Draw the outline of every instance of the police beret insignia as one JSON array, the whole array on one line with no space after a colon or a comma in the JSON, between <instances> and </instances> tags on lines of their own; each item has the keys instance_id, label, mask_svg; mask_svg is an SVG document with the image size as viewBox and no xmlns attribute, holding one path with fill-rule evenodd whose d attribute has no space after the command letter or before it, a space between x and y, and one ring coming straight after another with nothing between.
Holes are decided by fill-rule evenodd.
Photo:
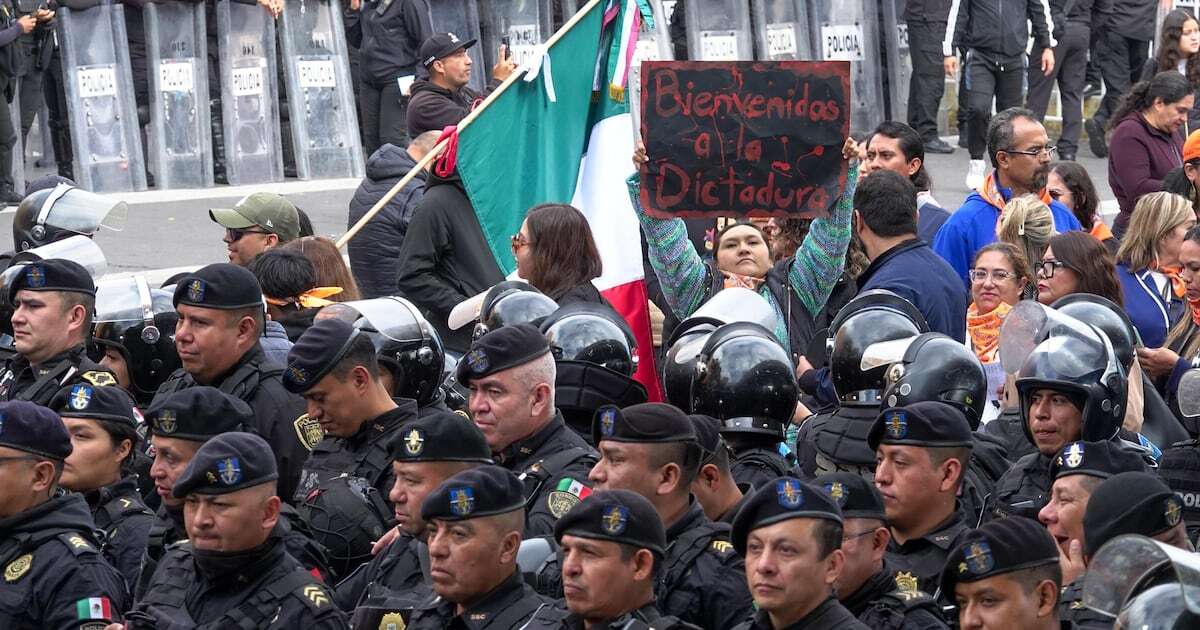
<instances>
[{"instance_id":1,"label":"police beret insignia","mask_svg":"<svg viewBox=\"0 0 1200 630\"><path fill-rule=\"evenodd\" d=\"M321 427L318 421L309 417L308 414L303 414L294 421L294 427L297 433L298 438L308 451L312 451L315 447L324 437L324 431Z\"/></svg>"},{"instance_id":2,"label":"police beret insignia","mask_svg":"<svg viewBox=\"0 0 1200 630\"><path fill-rule=\"evenodd\" d=\"M839 507L844 507L847 500L849 491L843 483L839 482L830 482L825 484L824 483L824 488L831 498L837 503Z\"/></svg>"},{"instance_id":3,"label":"police beret insignia","mask_svg":"<svg viewBox=\"0 0 1200 630\"><path fill-rule=\"evenodd\" d=\"M1084 448L1080 442L1075 442L1070 445L1066 453L1066 457L1062 459L1062 463L1069 468L1076 468L1083 462Z\"/></svg>"},{"instance_id":4,"label":"police beret insignia","mask_svg":"<svg viewBox=\"0 0 1200 630\"><path fill-rule=\"evenodd\" d=\"M242 472L239 461L237 457L228 457L216 462L217 471L219 479L224 485L231 486L242 480Z\"/></svg>"},{"instance_id":5,"label":"police beret insignia","mask_svg":"<svg viewBox=\"0 0 1200 630\"><path fill-rule=\"evenodd\" d=\"M898 572L895 576L894 580L898 591L905 592L915 592L919 590L919 586L918 579L910 572Z\"/></svg>"},{"instance_id":6,"label":"police beret insignia","mask_svg":"<svg viewBox=\"0 0 1200 630\"><path fill-rule=\"evenodd\" d=\"M163 409L154 420L155 430L162 433L167 434L174 433L177 428L177 419L174 410L168 409Z\"/></svg>"},{"instance_id":7,"label":"police beret insignia","mask_svg":"<svg viewBox=\"0 0 1200 630\"><path fill-rule=\"evenodd\" d=\"M482 349L477 349L467 353L464 357L464 360L473 373L480 374L485 373L490 366L490 363L486 353Z\"/></svg>"},{"instance_id":8,"label":"police beret insignia","mask_svg":"<svg viewBox=\"0 0 1200 630\"><path fill-rule=\"evenodd\" d=\"M302 385L306 384L308 379L308 373L304 368L297 366L292 366L288 368L288 378L295 383Z\"/></svg>"},{"instance_id":9,"label":"police beret insignia","mask_svg":"<svg viewBox=\"0 0 1200 630\"><path fill-rule=\"evenodd\" d=\"M1164 519L1166 523L1169 527L1174 527L1180 522L1182 513L1182 506L1178 496L1170 496L1165 500Z\"/></svg>"},{"instance_id":10,"label":"police beret insignia","mask_svg":"<svg viewBox=\"0 0 1200 630\"><path fill-rule=\"evenodd\" d=\"M626 529L628 517L628 509L620 505L613 505L606 509L602 515L601 524L603 531L612 536L617 536L623 533Z\"/></svg>"},{"instance_id":11,"label":"police beret insignia","mask_svg":"<svg viewBox=\"0 0 1200 630\"><path fill-rule=\"evenodd\" d=\"M606 409L601 413L600 420L600 431L602 435L607 437L613 435L615 428L616 409L611 407Z\"/></svg>"},{"instance_id":12,"label":"police beret insignia","mask_svg":"<svg viewBox=\"0 0 1200 630\"><path fill-rule=\"evenodd\" d=\"M106 371L95 370L85 372L81 374L81 378L91 384L98 387L113 386L117 385L117 381L113 375Z\"/></svg>"},{"instance_id":13,"label":"police beret insignia","mask_svg":"<svg viewBox=\"0 0 1200 630\"><path fill-rule=\"evenodd\" d=\"M965 562L959 564L959 572L964 573L968 571L976 575L983 575L990 571L994 566L994 559L990 547L986 541L978 541L972 543L968 548L965 557Z\"/></svg>"},{"instance_id":14,"label":"police beret insignia","mask_svg":"<svg viewBox=\"0 0 1200 630\"><path fill-rule=\"evenodd\" d=\"M4 577L6 581L10 583L15 582L25 575L29 571L32 561L32 554L25 554L18 557L7 565L4 571Z\"/></svg>"},{"instance_id":15,"label":"police beret insignia","mask_svg":"<svg viewBox=\"0 0 1200 630\"><path fill-rule=\"evenodd\" d=\"M804 499L799 480L788 478L776 480L776 490L778 502L780 506L786 509L799 509L803 504Z\"/></svg>"},{"instance_id":16,"label":"police beret insignia","mask_svg":"<svg viewBox=\"0 0 1200 630\"><path fill-rule=\"evenodd\" d=\"M188 283L187 290L187 297L189 302L198 303L202 303L205 295L206 289L204 281L199 279L193 279Z\"/></svg>"},{"instance_id":17,"label":"police beret insignia","mask_svg":"<svg viewBox=\"0 0 1200 630\"><path fill-rule=\"evenodd\" d=\"M29 288L42 288L46 286L46 277L43 265L36 263L28 265L25 278L26 284Z\"/></svg>"},{"instance_id":18,"label":"police beret insignia","mask_svg":"<svg viewBox=\"0 0 1200 630\"><path fill-rule=\"evenodd\" d=\"M908 425L905 411L901 410L894 410L888 418L886 425L886 433L889 438L894 439L902 439L908 434Z\"/></svg>"},{"instance_id":19,"label":"police beret insignia","mask_svg":"<svg viewBox=\"0 0 1200 630\"><path fill-rule=\"evenodd\" d=\"M391 612L383 615L378 626L378 630L406 630L406 624L400 612Z\"/></svg>"},{"instance_id":20,"label":"police beret insignia","mask_svg":"<svg viewBox=\"0 0 1200 630\"><path fill-rule=\"evenodd\" d=\"M406 435L404 442L405 451L409 454L415 456L420 454L424 447L425 438L422 431L418 428L414 428Z\"/></svg>"},{"instance_id":21,"label":"police beret insignia","mask_svg":"<svg viewBox=\"0 0 1200 630\"><path fill-rule=\"evenodd\" d=\"M451 490L449 495L450 499L450 509L453 514L460 517L469 515L474 510L475 502L473 489L469 487L459 487Z\"/></svg>"},{"instance_id":22,"label":"police beret insignia","mask_svg":"<svg viewBox=\"0 0 1200 630\"><path fill-rule=\"evenodd\" d=\"M93 392L90 386L80 384L73 387L70 394L69 403L70 408L76 411L80 411L86 409L90 402Z\"/></svg>"}]
</instances>

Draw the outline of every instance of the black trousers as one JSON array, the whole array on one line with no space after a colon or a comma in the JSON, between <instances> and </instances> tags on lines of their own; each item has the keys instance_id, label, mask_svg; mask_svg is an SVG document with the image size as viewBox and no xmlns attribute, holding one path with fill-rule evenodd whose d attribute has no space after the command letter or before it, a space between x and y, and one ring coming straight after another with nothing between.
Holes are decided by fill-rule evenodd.
<instances>
[{"instance_id":1,"label":"black trousers","mask_svg":"<svg viewBox=\"0 0 1200 630\"><path fill-rule=\"evenodd\" d=\"M1057 144L1060 153L1075 154L1082 131L1083 93L1085 85L1090 29L1086 23L1069 22L1058 40L1058 45L1054 50L1055 68L1049 77L1041 71L1040 62L1042 49L1035 49L1030 59L1028 71L1028 91L1026 99L1026 107L1034 112L1040 120L1044 118L1050 100L1052 88L1057 81L1061 102L1062 130Z\"/></svg>"},{"instance_id":2,"label":"black trousers","mask_svg":"<svg viewBox=\"0 0 1200 630\"><path fill-rule=\"evenodd\" d=\"M986 152L986 136L994 100L996 112L1021 105L1023 101L1023 88L1025 76L1025 62L1023 56L1004 60L995 60L977 50L968 50L964 70L970 118L968 125L968 149L972 160L983 160Z\"/></svg>"},{"instance_id":3,"label":"black trousers","mask_svg":"<svg viewBox=\"0 0 1200 630\"><path fill-rule=\"evenodd\" d=\"M1100 67L1106 89L1106 93L1093 119L1105 124L1119 107L1121 100L1129 90L1132 84L1138 81L1143 67L1149 56L1149 42L1128 38L1110 31L1103 33L1100 45Z\"/></svg>"},{"instance_id":4,"label":"black trousers","mask_svg":"<svg viewBox=\"0 0 1200 630\"><path fill-rule=\"evenodd\" d=\"M401 147L407 147L409 143L406 115L409 97L400 94L398 83L395 78L381 82L369 80L363 77L360 85L359 102L364 150L369 157L383 144L388 143Z\"/></svg>"},{"instance_id":5,"label":"black trousers","mask_svg":"<svg viewBox=\"0 0 1200 630\"><path fill-rule=\"evenodd\" d=\"M70 132L69 111L64 87L66 78L62 70L62 65L58 55L54 55L43 77L43 95L48 112L48 122L57 165L57 171L60 176L74 179L73 164L73 147Z\"/></svg>"},{"instance_id":6,"label":"black trousers","mask_svg":"<svg viewBox=\"0 0 1200 630\"><path fill-rule=\"evenodd\" d=\"M13 117L7 99L0 97L0 191L10 192L14 189L13 167L14 153L14 148L17 138ZM13 77L5 77L3 82L11 84L11 89L16 90L17 79ZM2 90L1 94L8 90Z\"/></svg>"},{"instance_id":7,"label":"black trousers","mask_svg":"<svg viewBox=\"0 0 1200 630\"><path fill-rule=\"evenodd\" d=\"M915 129L926 143L938 138L937 120L939 107L944 91L945 76L943 67L942 42L946 27L946 22L908 22L909 49L912 65L907 116L908 124Z\"/></svg>"}]
</instances>

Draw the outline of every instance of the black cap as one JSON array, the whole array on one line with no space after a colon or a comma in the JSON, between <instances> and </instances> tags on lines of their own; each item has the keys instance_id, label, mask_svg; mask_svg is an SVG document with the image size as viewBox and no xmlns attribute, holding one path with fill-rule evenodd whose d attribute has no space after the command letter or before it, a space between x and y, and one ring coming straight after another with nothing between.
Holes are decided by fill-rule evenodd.
<instances>
[{"instance_id":1,"label":"black cap","mask_svg":"<svg viewBox=\"0 0 1200 630\"><path fill-rule=\"evenodd\" d=\"M643 403L621 409L613 405L601 406L594 416L592 428L593 443L598 444L603 440L623 442L646 443L696 442L696 435L692 420L678 408L666 403Z\"/></svg>"},{"instance_id":2,"label":"black cap","mask_svg":"<svg viewBox=\"0 0 1200 630\"><path fill-rule=\"evenodd\" d=\"M420 44L419 53L420 63L427 68L431 66L434 61L445 57L461 49L468 49L476 43L476 39L462 40L452 33L435 33Z\"/></svg>"},{"instance_id":3,"label":"black cap","mask_svg":"<svg viewBox=\"0 0 1200 630\"><path fill-rule=\"evenodd\" d=\"M549 344L538 328L529 324L516 324L502 327L487 333L472 343L469 350L458 363L456 373L457 381L466 387L472 378L480 378L528 363L550 352Z\"/></svg>"},{"instance_id":4,"label":"black cap","mask_svg":"<svg viewBox=\"0 0 1200 630\"><path fill-rule=\"evenodd\" d=\"M484 465L455 474L440 485L427 496L421 507L421 518L427 522L435 519L449 521L460 521L502 514L524 509L523 483L510 471L494 465Z\"/></svg>"},{"instance_id":5,"label":"black cap","mask_svg":"<svg viewBox=\"0 0 1200 630\"><path fill-rule=\"evenodd\" d=\"M138 423L134 412L135 402L125 390L116 386L106 386L100 387L85 383L79 383L62 388L55 395L48 406L63 417L96 419L110 421L136 428Z\"/></svg>"},{"instance_id":6,"label":"black cap","mask_svg":"<svg viewBox=\"0 0 1200 630\"><path fill-rule=\"evenodd\" d=\"M256 434L243 432L227 432L212 438L201 446L172 489L173 497L182 498L192 493L215 495L230 493L278 479L277 467L272 449L264 439Z\"/></svg>"},{"instance_id":7,"label":"black cap","mask_svg":"<svg viewBox=\"0 0 1200 630\"><path fill-rule=\"evenodd\" d=\"M1181 522L1183 507L1181 500L1160 477L1148 472L1123 472L1104 480L1093 490L1083 517L1084 541L1084 554L1092 557L1107 541L1124 534L1138 534L1151 537L1169 530Z\"/></svg>"},{"instance_id":8,"label":"black cap","mask_svg":"<svg viewBox=\"0 0 1200 630\"><path fill-rule=\"evenodd\" d=\"M242 430L253 424L254 417L252 409L243 401L210 386L197 386L157 396L144 415L150 434L202 442L222 433Z\"/></svg>"},{"instance_id":9,"label":"black cap","mask_svg":"<svg viewBox=\"0 0 1200 630\"><path fill-rule=\"evenodd\" d=\"M710 416L702 414L691 414L687 417L692 421L695 438L700 448L702 462L714 457L723 446L723 439L720 433L721 425L720 421Z\"/></svg>"},{"instance_id":10,"label":"black cap","mask_svg":"<svg viewBox=\"0 0 1200 630\"><path fill-rule=\"evenodd\" d=\"M665 528L656 510L648 500L634 492L626 490L596 491L569 510L555 525L554 534L556 541L561 542L564 535L603 540L649 549L661 558L665 554L666 544Z\"/></svg>"},{"instance_id":11,"label":"black cap","mask_svg":"<svg viewBox=\"0 0 1200 630\"><path fill-rule=\"evenodd\" d=\"M880 444L928 447L971 447L973 443L971 426L962 410L950 404L934 401L923 401L900 407L886 409L877 417L867 436L868 445L873 450L877 450Z\"/></svg>"},{"instance_id":12,"label":"black cap","mask_svg":"<svg viewBox=\"0 0 1200 630\"><path fill-rule=\"evenodd\" d=\"M844 519L852 518L871 519L886 522L885 509L882 498L874 484L858 474L847 472L837 472L821 475L815 478L812 483L826 492L838 505Z\"/></svg>"},{"instance_id":13,"label":"black cap","mask_svg":"<svg viewBox=\"0 0 1200 630\"><path fill-rule=\"evenodd\" d=\"M27 401L13 401L0 404L0 446L7 447L59 461L65 460L72 453L72 445L69 433L59 415L47 408Z\"/></svg>"},{"instance_id":14,"label":"black cap","mask_svg":"<svg viewBox=\"0 0 1200 630\"><path fill-rule=\"evenodd\" d=\"M744 556L746 551L746 542L751 531L786 520L798 518L823 519L843 523L843 516L837 503L827 494L816 486L786 475L754 491L738 511L732 524L731 541L738 553Z\"/></svg>"},{"instance_id":15,"label":"black cap","mask_svg":"<svg viewBox=\"0 0 1200 630\"><path fill-rule=\"evenodd\" d=\"M970 530L962 536L961 541L949 555L941 575L941 591L948 597L953 597L955 584L959 582L972 582L1011 572L1059 563L1059 551L1054 539L1040 523L1024 517L1011 516L992 521L976 529Z\"/></svg>"},{"instance_id":16,"label":"black cap","mask_svg":"<svg viewBox=\"0 0 1200 630\"><path fill-rule=\"evenodd\" d=\"M1107 440L1098 442L1079 441L1068 443L1051 463L1050 472L1053 479L1079 474L1105 479L1122 472L1147 470L1147 466L1141 455L1129 448L1124 448L1118 440Z\"/></svg>"},{"instance_id":17,"label":"black cap","mask_svg":"<svg viewBox=\"0 0 1200 630\"><path fill-rule=\"evenodd\" d=\"M68 259L44 259L26 264L19 271L9 287L8 299L10 303L15 303L15 296L20 290L39 291L70 292L92 295L96 295L96 288L90 273L80 264Z\"/></svg>"},{"instance_id":18,"label":"black cap","mask_svg":"<svg viewBox=\"0 0 1200 630\"><path fill-rule=\"evenodd\" d=\"M390 444L391 460L399 462L451 461L491 463L491 451L482 432L473 422L458 413L434 410L423 410L417 419L404 424Z\"/></svg>"},{"instance_id":19,"label":"black cap","mask_svg":"<svg viewBox=\"0 0 1200 630\"><path fill-rule=\"evenodd\" d=\"M335 317L318 321L304 331L289 351L287 358L287 367L282 377L283 384L288 391L299 394L311 389L342 360L360 333L354 326Z\"/></svg>"},{"instance_id":20,"label":"black cap","mask_svg":"<svg viewBox=\"0 0 1200 630\"><path fill-rule=\"evenodd\" d=\"M181 304L198 307L225 310L235 310L264 305L261 288L254 274L246 268L227 263L216 263L204 267L180 279L176 286L172 302L176 306Z\"/></svg>"}]
</instances>

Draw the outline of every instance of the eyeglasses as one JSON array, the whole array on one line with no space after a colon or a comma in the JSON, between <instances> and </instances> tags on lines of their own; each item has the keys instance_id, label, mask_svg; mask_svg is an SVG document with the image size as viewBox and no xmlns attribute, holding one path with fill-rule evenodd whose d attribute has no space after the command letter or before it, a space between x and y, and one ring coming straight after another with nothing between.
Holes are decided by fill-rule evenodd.
<instances>
[{"instance_id":1,"label":"eyeglasses","mask_svg":"<svg viewBox=\"0 0 1200 630\"><path fill-rule=\"evenodd\" d=\"M1001 283L1011 279L1015 279L1016 274L1005 270L999 269L990 270L986 269L972 269L968 270L968 278L973 282L985 282L989 276L997 283Z\"/></svg>"},{"instance_id":2,"label":"eyeglasses","mask_svg":"<svg viewBox=\"0 0 1200 630\"><path fill-rule=\"evenodd\" d=\"M1056 260L1045 260L1040 263L1037 268L1038 275L1048 279L1053 277L1056 269L1063 268L1073 269L1071 266L1064 262Z\"/></svg>"},{"instance_id":3,"label":"eyeglasses","mask_svg":"<svg viewBox=\"0 0 1200 630\"><path fill-rule=\"evenodd\" d=\"M532 245L532 241L520 233L510 236L511 244L511 248L515 251L523 247L530 246Z\"/></svg>"},{"instance_id":4,"label":"eyeglasses","mask_svg":"<svg viewBox=\"0 0 1200 630\"><path fill-rule=\"evenodd\" d=\"M0 464L2 464L11 461L18 461L25 460L36 461L40 461L40 458L30 455L26 456L14 456L0 457Z\"/></svg>"},{"instance_id":5,"label":"eyeglasses","mask_svg":"<svg viewBox=\"0 0 1200 630\"><path fill-rule=\"evenodd\" d=\"M875 530L874 529L855 534L847 534L842 537L843 542L849 541L869 535L874 534Z\"/></svg>"},{"instance_id":6,"label":"eyeglasses","mask_svg":"<svg viewBox=\"0 0 1200 630\"><path fill-rule=\"evenodd\" d=\"M1045 146L1043 147L1037 147L1029 150L1023 151L1012 149L1004 149L1003 151L1010 154L1023 155L1035 157L1040 157L1043 153L1049 157L1058 151L1056 146Z\"/></svg>"},{"instance_id":7,"label":"eyeglasses","mask_svg":"<svg viewBox=\"0 0 1200 630\"><path fill-rule=\"evenodd\" d=\"M231 242L236 242L243 238L246 234L271 234L271 232L256 230L237 229L227 228L226 231Z\"/></svg>"}]
</instances>

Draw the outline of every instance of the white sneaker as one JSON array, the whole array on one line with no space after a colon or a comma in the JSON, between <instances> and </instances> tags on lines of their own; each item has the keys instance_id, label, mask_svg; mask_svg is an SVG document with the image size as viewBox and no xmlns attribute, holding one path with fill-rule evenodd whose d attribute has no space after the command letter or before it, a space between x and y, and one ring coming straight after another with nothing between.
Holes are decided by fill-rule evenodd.
<instances>
[{"instance_id":1,"label":"white sneaker","mask_svg":"<svg viewBox=\"0 0 1200 630\"><path fill-rule=\"evenodd\" d=\"M971 160L966 178L966 185L969 190L975 190L982 185L987 173L987 168L984 160Z\"/></svg>"}]
</instances>

